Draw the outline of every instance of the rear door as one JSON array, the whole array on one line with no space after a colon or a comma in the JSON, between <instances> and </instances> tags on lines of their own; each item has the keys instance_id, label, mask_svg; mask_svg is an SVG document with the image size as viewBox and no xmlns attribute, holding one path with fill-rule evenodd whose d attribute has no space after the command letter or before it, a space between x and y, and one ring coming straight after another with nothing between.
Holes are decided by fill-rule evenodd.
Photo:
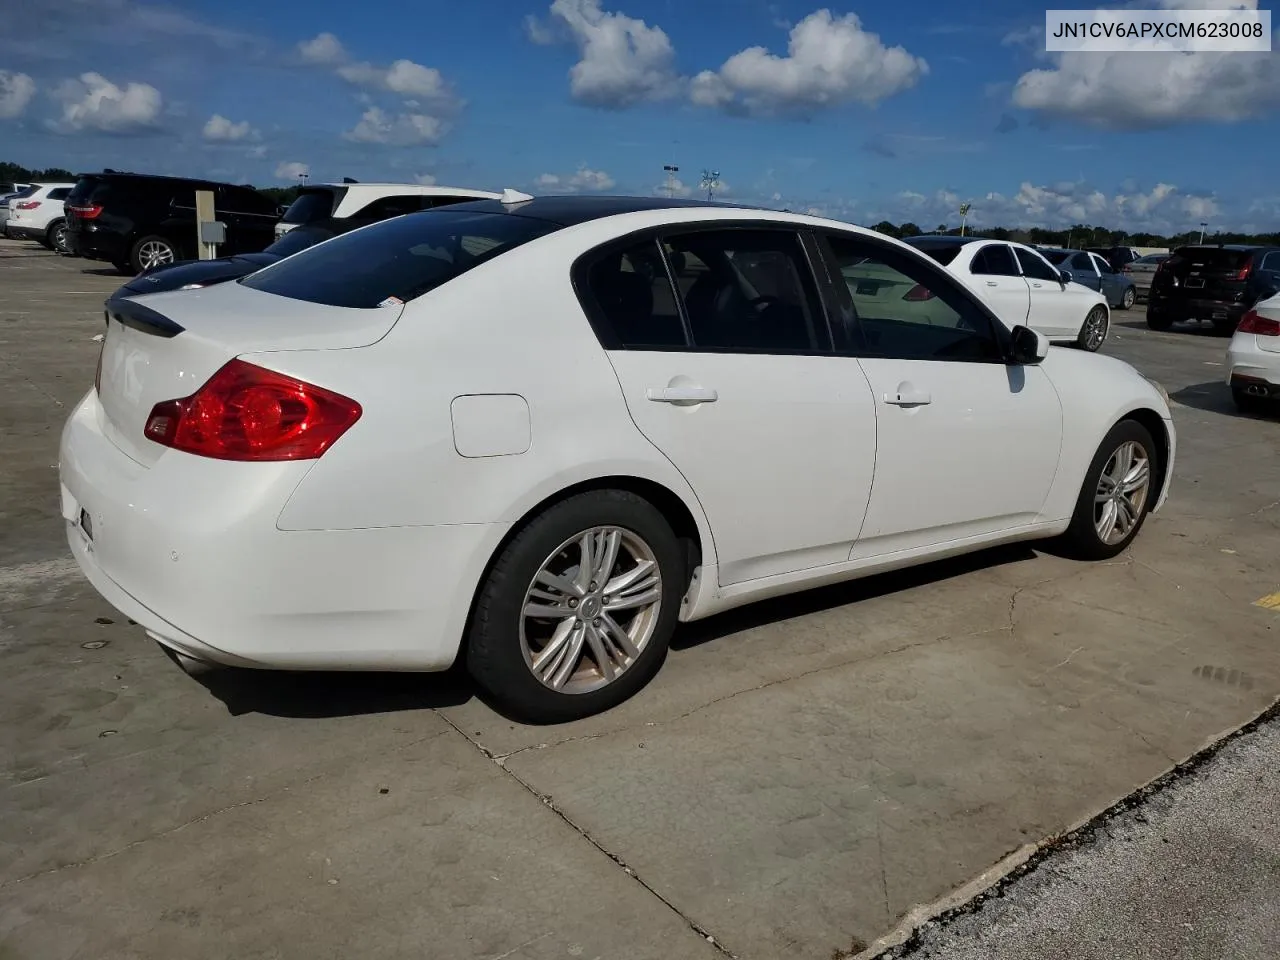
<instances>
[{"instance_id":1,"label":"rear door","mask_svg":"<svg viewBox=\"0 0 1280 960\"><path fill-rule=\"evenodd\" d=\"M580 267L579 289L619 379L630 414L638 429L682 472L706 513L714 537L720 584L730 584L845 561L863 521L875 462L876 414L865 376L854 358L834 356L817 285L829 281L812 273L810 252L794 229L737 224L625 240Z\"/></svg>"},{"instance_id":2,"label":"rear door","mask_svg":"<svg viewBox=\"0 0 1280 960\"><path fill-rule=\"evenodd\" d=\"M972 258L968 269L979 292L1004 324L1010 329L1018 325L1026 324L1031 306L1030 286L1020 272L1011 247L1004 243L983 244Z\"/></svg>"},{"instance_id":3,"label":"rear door","mask_svg":"<svg viewBox=\"0 0 1280 960\"><path fill-rule=\"evenodd\" d=\"M250 253L260 252L272 243L275 237L274 228L277 220L276 203L265 196L247 188L227 185L220 185L215 194L215 202L218 218L227 223L227 246L223 254Z\"/></svg>"},{"instance_id":4,"label":"rear door","mask_svg":"<svg viewBox=\"0 0 1280 960\"><path fill-rule=\"evenodd\" d=\"M1102 258L1095 254L1080 252L1072 255L1067 261L1075 281L1093 290L1102 291L1102 279L1099 264Z\"/></svg>"}]
</instances>

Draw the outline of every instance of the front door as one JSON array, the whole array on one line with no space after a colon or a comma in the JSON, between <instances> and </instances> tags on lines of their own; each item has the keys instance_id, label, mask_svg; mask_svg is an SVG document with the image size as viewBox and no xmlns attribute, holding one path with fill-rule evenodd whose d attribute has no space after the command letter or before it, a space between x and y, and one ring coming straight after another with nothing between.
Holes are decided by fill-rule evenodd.
<instances>
[{"instance_id":1,"label":"front door","mask_svg":"<svg viewBox=\"0 0 1280 960\"><path fill-rule=\"evenodd\" d=\"M1058 271L1039 253L1023 247L1013 247L1017 260L1030 287L1031 301L1028 325L1052 339L1070 339L1076 337L1084 318L1080 301L1063 281Z\"/></svg>"},{"instance_id":2,"label":"front door","mask_svg":"<svg viewBox=\"0 0 1280 960\"><path fill-rule=\"evenodd\" d=\"M1030 288L1028 282L1021 274L1011 247L1004 243L983 244L972 258L968 269L972 279L972 284L979 294L1008 328L1026 324L1031 305Z\"/></svg>"},{"instance_id":3,"label":"front door","mask_svg":"<svg viewBox=\"0 0 1280 960\"><path fill-rule=\"evenodd\" d=\"M845 561L865 515L875 461L876 415L868 385L855 359L833 355L807 256L796 232L771 229L708 229L647 239L604 254L586 271L588 294L595 303L595 321L609 328L603 336L634 424L684 475L705 512L714 538L720 583L725 585Z\"/></svg>"},{"instance_id":4,"label":"front door","mask_svg":"<svg viewBox=\"0 0 1280 960\"><path fill-rule=\"evenodd\" d=\"M844 276L862 334L861 363L871 388L878 415L877 454L872 494L860 538L850 555L856 559L876 557L997 532L1037 521L1056 473L1060 451L1062 412L1058 397L1046 374L1037 366L1006 365L1002 340L987 312L931 262L861 236L831 233L826 240L836 270ZM916 296L894 300L868 296L858 278L864 273L882 278L895 273Z\"/></svg>"}]
</instances>

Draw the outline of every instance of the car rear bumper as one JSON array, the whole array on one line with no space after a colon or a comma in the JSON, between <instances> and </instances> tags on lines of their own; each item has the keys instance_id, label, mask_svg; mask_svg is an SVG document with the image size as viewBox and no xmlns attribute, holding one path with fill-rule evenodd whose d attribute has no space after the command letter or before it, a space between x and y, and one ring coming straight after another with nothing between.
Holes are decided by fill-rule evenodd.
<instances>
[{"instance_id":1,"label":"car rear bumper","mask_svg":"<svg viewBox=\"0 0 1280 960\"><path fill-rule=\"evenodd\" d=\"M1227 364L1226 383L1233 387L1244 389L1258 396L1280 398L1280 352L1262 350L1258 345L1256 335L1236 333L1227 351Z\"/></svg>"},{"instance_id":2,"label":"car rear bumper","mask_svg":"<svg viewBox=\"0 0 1280 960\"><path fill-rule=\"evenodd\" d=\"M113 606L169 648L199 660L249 667L342 670L444 670L456 659L470 601L483 561L507 525L471 524L350 530L280 531L275 520L312 463L249 464L214 461L169 451L148 468L126 456L103 432L97 394L91 391L74 410L63 431L60 456L61 510L72 553L91 584Z\"/></svg>"},{"instance_id":3,"label":"car rear bumper","mask_svg":"<svg viewBox=\"0 0 1280 960\"><path fill-rule=\"evenodd\" d=\"M46 233L45 229L10 220L4 222L2 230L4 235L12 239L29 240L44 240Z\"/></svg>"},{"instance_id":4,"label":"car rear bumper","mask_svg":"<svg viewBox=\"0 0 1280 960\"><path fill-rule=\"evenodd\" d=\"M68 248L84 259L100 260L114 263L124 261L130 253L126 238L114 232L98 229L92 225L79 224L69 227L67 234Z\"/></svg>"},{"instance_id":5,"label":"car rear bumper","mask_svg":"<svg viewBox=\"0 0 1280 960\"><path fill-rule=\"evenodd\" d=\"M1174 321L1206 320L1221 323L1228 321L1237 325L1248 309L1247 305L1240 303L1184 298L1172 298L1151 291L1148 309Z\"/></svg>"}]
</instances>

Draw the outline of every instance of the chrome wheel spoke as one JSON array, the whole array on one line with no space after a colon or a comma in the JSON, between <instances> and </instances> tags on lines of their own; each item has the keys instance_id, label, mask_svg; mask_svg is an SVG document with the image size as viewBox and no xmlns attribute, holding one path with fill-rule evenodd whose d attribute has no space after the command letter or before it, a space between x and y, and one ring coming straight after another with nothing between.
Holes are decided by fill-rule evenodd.
<instances>
[{"instance_id":1,"label":"chrome wheel spoke","mask_svg":"<svg viewBox=\"0 0 1280 960\"><path fill-rule=\"evenodd\" d=\"M533 659L531 666L535 674L545 682L552 675L560 664L567 652L571 635L574 628L574 622L566 620L559 625L549 641Z\"/></svg>"},{"instance_id":2,"label":"chrome wheel spoke","mask_svg":"<svg viewBox=\"0 0 1280 960\"><path fill-rule=\"evenodd\" d=\"M605 641L616 649L625 657L633 660L639 655L639 651L632 641L630 636L616 621L612 616L607 614L602 617L603 634Z\"/></svg>"},{"instance_id":3,"label":"chrome wheel spoke","mask_svg":"<svg viewBox=\"0 0 1280 960\"><path fill-rule=\"evenodd\" d=\"M574 622L570 629L570 634L565 653L559 664L550 677L549 684L552 688L558 690L562 688L567 680L574 674L582 657L587 625L580 622Z\"/></svg>"},{"instance_id":4,"label":"chrome wheel spoke","mask_svg":"<svg viewBox=\"0 0 1280 960\"><path fill-rule=\"evenodd\" d=\"M612 681L619 671L610 652L606 647L602 633L593 625L589 624L584 627L587 645L606 683ZM621 668L625 669L624 663Z\"/></svg>"},{"instance_id":5,"label":"chrome wheel spoke","mask_svg":"<svg viewBox=\"0 0 1280 960\"><path fill-rule=\"evenodd\" d=\"M1120 492L1126 495L1130 495L1147 486L1150 474L1149 462L1145 459L1139 459L1131 467L1120 482Z\"/></svg>"},{"instance_id":6,"label":"chrome wheel spoke","mask_svg":"<svg viewBox=\"0 0 1280 960\"><path fill-rule=\"evenodd\" d=\"M1126 441L1117 448L1108 461L1099 478L1095 494L1095 530L1102 542L1109 544L1120 543L1132 534L1142 516L1151 479L1150 458L1142 445L1134 441Z\"/></svg>"},{"instance_id":7,"label":"chrome wheel spoke","mask_svg":"<svg viewBox=\"0 0 1280 960\"><path fill-rule=\"evenodd\" d=\"M584 592L574 581L551 572L544 567L537 575L536 582L548 587L560 594L580 598Z\"/></svg>"},{"instance_id":8,"label":"chrome wheel spoke","mask_svg":"<svg viewBox=\"0 0 1280 960\"><path fill-rule=\"evenodd\" d=\"M591 581L598 585L606 583L617 562L622 538L621 530L612 530L601 535L602 543L596 557L597 561L592 570Z\"/></svg>"},{"instance_id":9,"label":"chrome wheel spoke","mask_svg":"<svg viewBox=\"0 0 1280 960\"><path fill-rule=\"evenodd\" d=\"M1097 531L1101 539L1105 542L1109 542L1115 530L1118 511L1114 500L1108 500L1103 509L1101 518L1097 521Z\"/></svg>"}]
</instances>

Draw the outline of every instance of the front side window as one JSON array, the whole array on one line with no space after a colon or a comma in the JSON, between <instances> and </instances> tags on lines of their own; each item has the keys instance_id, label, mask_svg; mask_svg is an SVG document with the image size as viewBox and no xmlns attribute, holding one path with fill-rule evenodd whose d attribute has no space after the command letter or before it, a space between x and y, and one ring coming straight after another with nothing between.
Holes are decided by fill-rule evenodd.
<instances>
[{"instance_id":1,"label":"front side window","mask_svg":"<svg viewBox=\"0 0 1280 960\"><path fill-rule=\"evenodd\" d=\"M809 352L825 348L825 337L819 335L820 309L808 262L797 233L779 230L729 229L703 231L666 237L663 244L666 258L681 298L693 349L773 353Z\"/></svg>"},{"instance_id":2,"label":"front side window","mask_svg":"<svg viewBox=\"0 0 1280 960\"><path fill-rule=\"evenodd\" d=\"M935 269L899 251L847 235L827 235L827 242L851 297L868 355L902 359L935 360L998 361L1003 357L988 316Z\"/></svg>"},{"instance_id":3,"label":"front side window","mask_svg":"<svg viewBox=\"0 0 1280 960\"><path fill-rule=\"evenodd\" d=\"M1054 268L1047 263L1039 254L1032 251L1020 248L1014 248L1017 259L1024 275L1029 279L1046 281L1059 282L1060 278Z\"/></svg>"},{"instance_id":4,"label":"front side window","mask_svg":"<svg viewBox=\"0 0 1280 960\"><path fill-rule=\"evenodd\" d=\"M1272 272L1280 272L1280 252L1271 252L1266 255L1263 260L1260 269Z\"/></svg>"},{"instance_id":5,"label":"front side window","mask_svg":"<svg viewBox=\"0 0 1280 960\"><path fill-rule=\"evenodd\" d=\"M977 275L1004 276L1019 277L1020 274L1010 248L1004 244L992 244L983 247L975 256L970 267L971 273Z\"/></svg>"},{"instance_id":6,"label":"front side window","mask_svg":"<svg viewBox=\"0 0 1280 960\"><path fill-rule=\"evenodd\" d=\"M1093 264L1096 268L1098 273L1103 275L1110 274L1115 272L1107 261L1099 255L1092 255L1093 260Z\"/></svg>"},{"instance_id":7,"label":"front side window","mask_svg":"<svg viewBox=\"0 0 1280 960\"><path fill-rule=\"evenodd\" d=\"M413 300L485 262L559 228L557 223L497 213L466 213L442 210L426 216L389 219L312 247L238 281L249 288L302 301L349 308L371 308Z\"/></svg>"}]
</instances>

